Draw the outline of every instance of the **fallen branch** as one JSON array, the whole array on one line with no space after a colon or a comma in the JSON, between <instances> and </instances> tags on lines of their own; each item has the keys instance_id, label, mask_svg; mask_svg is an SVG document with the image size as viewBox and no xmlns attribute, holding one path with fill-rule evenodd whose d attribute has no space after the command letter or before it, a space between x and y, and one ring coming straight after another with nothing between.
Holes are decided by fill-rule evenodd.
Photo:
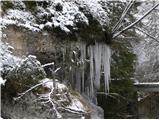
<instances>
[{"instance_id":1,"label":"fallen branch","mask_svg":"<svg viewBox=\"0 0 160 120\"><path fill-rule=\"evenodd\" d=\"M50 63L49 63L42 65L42 67L51 66L49 65L54 65L54 62Z\"/></svg>"},{"instance_id":2,"label":"fallen branch","mask_svg":"<svg viewBox=\"0 0 160 120\"><path fill-rule=\"evenodd\" d=\"M86 112L82 111L80 111L68 108L64 107L60 106L62 107L57 107L57 108L66 110L66 111L76 114L86 114Z\"/></svg>"},{"instance_id":3,"label":"fallen branch","mask_svg":"<svg viewBox=\"0 0 160 120\"><path fill-rule=\"evenodd\" d=\"M55 112L57 118L61 118L62 117L59 112L58 112L56 108L56 104L52 101L51 96L54 92L54 88L53 86L51 90L48 94L48 103L49 101L52 105L53 112Z\"/></svg>"},{"instance_id":4,"label":"fallen branch","mask_svg":"<svg viewBox=\"0 0 160 120\"><path fill-rule=\"evenodd\" d=\"M42 82L38 84L37 84L34 86L33 86L24 92L19 94L20 96L14 98L14 100L17 100L24 96L24 95L37 87L42 85L43 84L48 82L50 81L45 81L47 82Z\"/></svg>"},{"instance_id":5,"label":"fallen branch","mask_svg":"<svg viewBox=\"0 0 160 120\"><path fill-rule=\"evenodd\" d=\"M62 68L60 67L58 68L53 72L55 73Z\"/></svg>"},{"instance_id":6,"label":"fallen branch","mask_svg":"<svg viewBox=\"0 0 160 120\"><path fill-rule=\"evenodd\" d=\"M129 29L139 22L144 18L150 13L157 7L158 7L159 4L156 5L147 12L140 18L128 26L124 28L124 29L119 32L115 34L114 34L112 38L114 39L115 38L125 31Z\"/></svg>"},{"instance_id":7,"label":"fallen branch","mask_svg":"<svg viewBox=\"0 0 160 120\"><path fill-rule=\"evenodd\" d=\"M49 104L49 102L52 106L52 109L55 114L57 118L61 118L62 117L58 111L57 112L57 107L58 103L56 101L52 100L51 96L53 96L51 95L55 93L54 90L56 89L53 85L52 88L50 88L51 91L46 94L41 95L38 99L37 99L33 101L37 101L40 100L42 104ZM40 85L41 84L43 84L51 81L45 81L47 82L43 82L39 84ZM31 90L30 88L29 90L28 90L22 94L27 94L25 93ZM37 85L36 86L38 86L38 83ZM35 86L33 87L35 88Z\"/></svg>"}]
</instances>

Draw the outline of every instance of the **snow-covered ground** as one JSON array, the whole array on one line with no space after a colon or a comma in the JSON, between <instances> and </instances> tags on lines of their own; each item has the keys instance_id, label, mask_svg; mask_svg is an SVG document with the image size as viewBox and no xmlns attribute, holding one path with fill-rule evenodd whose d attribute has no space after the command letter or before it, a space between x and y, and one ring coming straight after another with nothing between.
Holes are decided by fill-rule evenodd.
<instances>
[{"instance_id":1,"label":"snow-covered ground","mask_svg":"<svg viewBox=\"0 0 160 120\"><path fill-rule=\"evenodd\" d=\"M54 89L54 84L52 79L46 78L42 80L43 86L43 87L47 87L48 88L52 91L52 88L54 92L54 90L58 90L58 93L56 93L62 96L63 96L64 92L64 91L68 91L68 90L67 86L61 83L56 79L55 82L55 87ZM85 111L85 107L84 106L80 101L81 100L77 100L79 99L70 94L69 95L68 93L69 97L71 97L71 103L67 106L66 107L66 108L70 108L68 109L71 110L78 112L83 112ZM50 93L45 94L45 96L47 96L51 93L49 92ZM62 99L58 101L63 101L63 99ZM61 96L60 98L62 98ZM43 96L44 98L44 95Z\"/></svg>"}]
</instances>

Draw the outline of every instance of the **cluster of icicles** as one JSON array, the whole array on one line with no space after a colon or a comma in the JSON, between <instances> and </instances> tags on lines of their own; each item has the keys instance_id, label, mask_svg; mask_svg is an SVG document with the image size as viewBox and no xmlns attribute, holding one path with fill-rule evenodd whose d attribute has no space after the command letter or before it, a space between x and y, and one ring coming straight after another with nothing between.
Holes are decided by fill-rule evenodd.
<instances>
[{"instance_id":1,"label":"cluster of icicles","mask_svg":"<svg viewBox=\"0 0 160 120\"><path fill-rule=\"evenodd\" d=\"M78 82L78 84L81 83L82 92L86 91L86 92L88 95L92 97L95 93L96 92L95 89L99 89L101 84L101 82L105 82L103 83L104 85L105 93L107 93L109 92L109 88L110 72L110 60L111 52L110 48L107 44L103 43L99 43L97 42L93 45L91 45L86 48L86 44L85 43L81 43L80 46L82 66L81 79L75 79L77 80L81 80L81 82ZM90 79L89 85L86 86L90 88L87 91L84 89L86 88L85 81L86 80L85 75L85 69L89 69L85 66L86 57L88 54L89 59L90 73L87 73L90 77L89 81ZM103 81L101 81L101 76L105 76L104 77Z\"/></svg>"},{"instance_id":2,"label":"cluster of icicles","mask_svg":"<svg viewBox=\"0 0 160 120\"><path fill-rule=\"evenodd\" d=\"M60 79L62 79L65 81L69 81L69 84L71 84L73 88L74 88L81 93L83 93L89 97L93 99L96 94L96 91L103 85L105 91L102 92L108 93L109 91L110 70L110 60L111 52L110 47L106 44L101 42L97 42L93 45L87 45L87 43L83 42L72 42L74 43L65 44L65 46L64 47L60 47L63 53L63 64L64 62L68 69L68 73L67 74L66 69L62 70L64 71L64 76ZM69 60L68 58L69 56Z\"/></svg>"}]
</instances>

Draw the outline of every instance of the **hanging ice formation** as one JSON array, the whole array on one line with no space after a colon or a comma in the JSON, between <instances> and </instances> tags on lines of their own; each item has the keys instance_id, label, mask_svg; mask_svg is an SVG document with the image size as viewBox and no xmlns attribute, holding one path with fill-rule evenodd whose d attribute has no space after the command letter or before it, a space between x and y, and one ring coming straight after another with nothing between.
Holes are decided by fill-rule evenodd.
<instances>
[{"instance_id":1,"label":"hanging ice formation","mask_svg":"<svg viewBox=\"0 0 160 120\"><path fill-rule=\"evenodd\" d=\"M73 42L70 44L68 44L61 48L63 52L63 62L65 65L64 73L64 77L61 79L64 79L64 81L70 81L69 84L71 84L75 89L81 93L83 93L92 98L94 98L97 88L98 90L103 83L105 90L106 94L107 93L109 92L109 88L110 70L110 59L111 53L109 45L106 44L101 42L102 43L97 42L93 45L86 46L88 45L86 43L81 41L82 42ZM104 79L100 79L103 77L104 77Z\"/></svg>"},{"instance_id":2,"label":"hanging ice formation","mask_svg":"<svg viewBox=\"0 0 160 120\"><path fill-rule=\"evenodd\" d=\"M110 59L111 53L110 48L107 44L101 43L95 43L95 45L90 46L88 50L88 55L90 55L90 75L91 85L91 89L93 89L93 85L96 89L100 88L100 82L101 74L103 71L104 75L104 84L105 92L108 93L109 91L109 86L110 70ZM90 91L94 92L93 90ZM92 92L91 94L93 94Z\"/></svg>"},{"instance_id":3,"label":"hanging ice formation","mask_svg":"<svg viewBox=\"0 0 160 120\"><path fill-rule=\"evenodd\" d=\"M100 88L101 80L102 73L104 73L104 84L105 92L107 93L109 92L109 88L110 70L110 59L111 53L110 48L107 44L103 43L100 43L96 42L95 45L91 45L87 47L87 51L86 50L86 44L84 43L80 43L81 61L81 74L82 72L81 79L81 83L82 88L81 92L87 91L84 93L87 93L87 95L93 97L93 96L95 93L93 92L96 92L95 89L99 89ZM87 78L85 76L85 69L88 69L85 64L88 55L89 59L90 73L88 73L86 74L90 76L90 81L88 85L85 85ZM87 90L86 86L87 87L89 87L88 90ZM85 53L87 52L87 54ZM84 89L86 88L86 90Z\"/></svg>"}]
</instances>

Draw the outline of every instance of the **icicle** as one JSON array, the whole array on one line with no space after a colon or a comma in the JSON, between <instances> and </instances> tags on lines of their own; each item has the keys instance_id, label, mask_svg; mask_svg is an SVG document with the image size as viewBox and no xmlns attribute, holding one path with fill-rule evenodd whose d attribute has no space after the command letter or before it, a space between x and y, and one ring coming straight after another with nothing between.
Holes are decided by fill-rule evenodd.
<instances>
[{"instance_id":1,"label":"icicle","mask_svg":"<svg viewBox=\"0 0 160 120\"><path fill-rule=\"evenodd\" d=\"M108 45L104 44L103 43L103 47L102 51L103 49L102 54L102 63L104 70L104 77L105 91L107 94L109 91L109 85L110 71L110 58L111 54L110 47Z\"/></svg>"},{"instance_id":2,"label":"icicle","mask_svg":"<svg viewBox=\"0 0 160 120\"><path fill-rule=\"evenodd\" d=\"M85 87L84 80L85 75L84 77L85 71L85 66L86 52L86 44L82 42L83 43L80 43L81 57L81 64L82 78L82 92L84 92Z\"/></svg>"},{"instance_id":3,"label":"icicle","mask_svg":"<svg viewBox=\"0 0 160 120\"><path fill-rule=\"evenodd\" d=\"M78 90L78 92L81 92L81 74L80 69L77 68L76 71L76 90Z\"/></svg>"},{"instance_id":4,"label":"icicle","mask_svg":"<svg viewBox=\"0 0 160 120\"><path fill-rule=\"evenodd\" d=\"M91 88L90 93L90 97L93 97L94 93L93 83L94 79L94 60L93 56L94 58L93 53L93 46L89 46L90 62L90 80L91 78L90 85Z\"/></svg>"},{"instance_id":5,"label":"icicle","mask_svg":"<svg viewBox=\"0 0 160 120\"><path fill-rule=\"evenodd\" d=\"M98 43L96 43L94 47L94 53L95 67L95 76L94 85L98 90L100 88L100 84L101 70L101 63L102 53L101 55L102 49L102 45Z\"/></svg>"},{"instance_id":6,"label":"icicle","mask_svg":"<svg viewBox=\"0 0 160 120\"><path fill-rule=\"evenodd\" d=\"M109 91L109 87L110 71L110 58L111 54L110 47L108 45L100 43L95 43L95 45L94 46L90 46L89 49L90 53L89 51L90 57L90 71L91 87L91 93L93 97L94 93L94 89L93 87L95 87L97 89L101 88L100 87L100 81L102 68L103 68L104 74L104 78L105 92L108 93ZM93 85L94 82L94 86Z\"/></svg>"},{"instance_id":7,"label":"icicle","mask_svg":"<svg viewBox=\"0 0 160 120\"><path fill-rule=\"evenodd\" d=\"M84 42L78 42L80 43L76 43L76 45L71 45L73 46L78 46L79 50L78 51L80 50L80 59L77 54L77 60L74 60L78 62L79 63L75 66L77 67L69 72L71 72L71 78L69 79L73 79L74 82L75 80L75 87L78 91L86 94L91 98L95 98L95 89L99 89L100 88L101 72L104 71L104 80L105 92L107 93L109 92L109 88L110 70L110 57L111 53L110 48L107 44L103 43L95 43L95 45L90 45L87 50L87 54L90 60L90 81L85 81L85 69L87 69L86 66L86 43ZM72 49L72 53L74 50L75 49ZM76 76L75 77L75 78L72 77ZM74 56L69 56L72 57ZM76 47L72 47L74 48Z\"/></svg>"}]
</instances>

